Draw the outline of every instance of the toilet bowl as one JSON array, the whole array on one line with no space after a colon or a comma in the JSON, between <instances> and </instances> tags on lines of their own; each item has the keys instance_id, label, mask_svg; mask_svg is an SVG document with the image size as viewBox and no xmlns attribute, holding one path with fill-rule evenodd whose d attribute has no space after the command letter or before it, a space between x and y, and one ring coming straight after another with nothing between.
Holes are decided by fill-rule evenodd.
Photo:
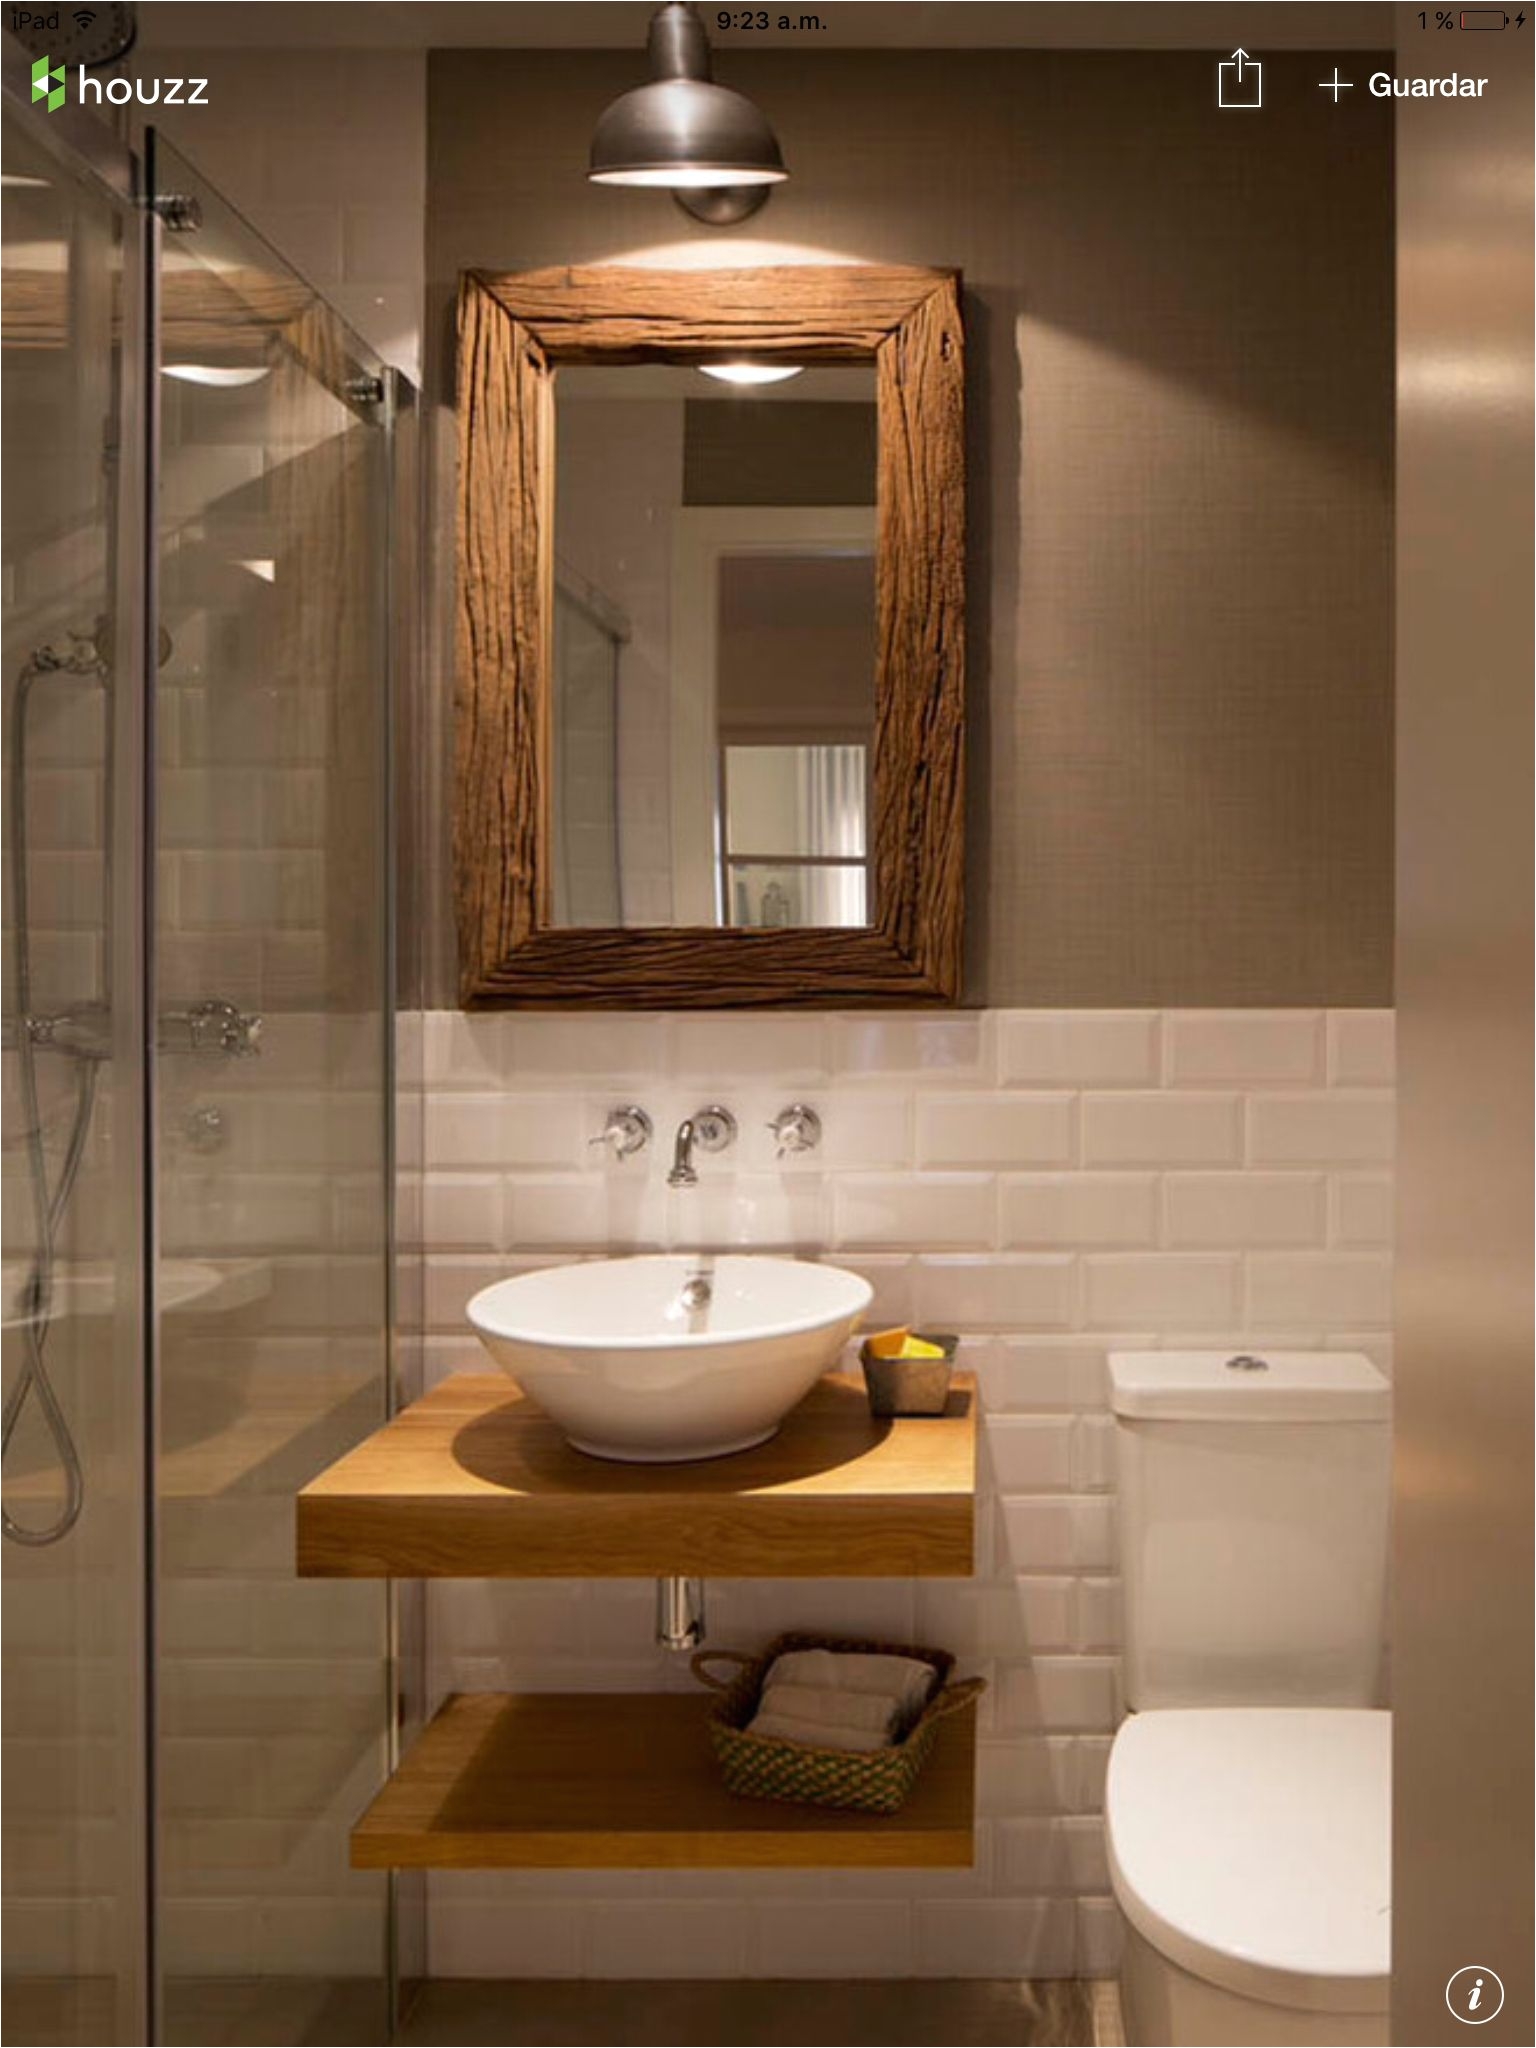
<instances>
[{"instance_id":1,"label":"toilet bowl","mask_svg":"<svg viewBox=\"0 0 1536 2048\"><path fill-rule=\"evenodd\" d=\"M1127 1926L1121 1984L1127 2040L1141 2044L1328 2044L1328 2048L1387 2042L1390 1933L1390 1715L1371 1710L1233 1708L1153 1711L1128 1718L1113 1745L1105 1794L1111 1882Z\"/></svg>"},{"instance_id":2,"label":"toilet bowl","mask_svg":"<svg viewBox=\"0 0 1536 2048\"><path fill-rule=\"evenodd\" d=\"M1126 1610L1125 1693L1130 1712L1113 1743L1105 1797L1111 1881L1126 1927L1121 1983L1127 2041L1137 2048L1198 2044L1385 2043L1388 2039L1390 1860L1390 1716L1376 1708L1386 1556L1390 1387L1360 1354L1164 1352L1110 1356Z\"/></svg>"}]
</instances>

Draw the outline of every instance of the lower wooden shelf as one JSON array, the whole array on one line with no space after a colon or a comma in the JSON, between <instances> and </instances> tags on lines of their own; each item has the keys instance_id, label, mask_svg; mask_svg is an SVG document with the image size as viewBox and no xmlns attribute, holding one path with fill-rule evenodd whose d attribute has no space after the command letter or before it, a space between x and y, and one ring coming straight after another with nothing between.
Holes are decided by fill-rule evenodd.
<instances>
[{"instance_id":1,"label":"lower wooden shelf","mask_svg":"<svg viewBox=\"0 0 1536 2048\"><path fill-rule=\"evenodd\" d=\"M837 1867L968 1866L974 1861L974 1709L941 1722L932 1755L904 1809L895 1815L878 1816L732 1797L720 1784L705 1724L711 1701L697 1694L534 1693L452 1695L352 1831L351 1862L357 1868Z\"/></svg>"}]
</instances>

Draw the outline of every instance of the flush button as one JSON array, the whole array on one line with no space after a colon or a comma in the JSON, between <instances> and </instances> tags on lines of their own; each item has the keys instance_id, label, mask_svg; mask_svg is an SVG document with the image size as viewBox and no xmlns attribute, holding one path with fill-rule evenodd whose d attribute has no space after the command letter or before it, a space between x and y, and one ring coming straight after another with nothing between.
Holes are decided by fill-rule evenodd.
<instances>
[{"instance_id":1,"label":"flush button","mask_svg":"<svg viewBox=\"0 0 1536 2048\"><path fill-rule=\"evenodd\" d=\"M1240 1353L1233 1356L1226 1361L1226 1370L1242 1372L1264 1372L1269 1370L1268 1362L1252 1354Z\"/></svg>"}]
</instances>

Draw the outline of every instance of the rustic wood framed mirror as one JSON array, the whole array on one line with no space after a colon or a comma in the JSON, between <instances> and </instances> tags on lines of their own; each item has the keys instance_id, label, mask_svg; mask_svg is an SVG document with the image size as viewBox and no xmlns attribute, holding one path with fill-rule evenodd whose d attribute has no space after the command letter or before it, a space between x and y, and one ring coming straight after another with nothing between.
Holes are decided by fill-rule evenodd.
<instances>
[{"instance_id":1,"label":"rustic wood framed mirror","mask_svg":"<svg viewBox=\"0 0 1536 2048\"><path fill-rule=\"evenodd\" d=\"M454 852L462 1001L467 1006L692 1007L892 1005L952 1001L959 995L963 898L964 536L963 345L957 277L942 271L853 265L684 272L615 267L462 276L459 305L459 487Z\"/></svg>"}]
</instances>

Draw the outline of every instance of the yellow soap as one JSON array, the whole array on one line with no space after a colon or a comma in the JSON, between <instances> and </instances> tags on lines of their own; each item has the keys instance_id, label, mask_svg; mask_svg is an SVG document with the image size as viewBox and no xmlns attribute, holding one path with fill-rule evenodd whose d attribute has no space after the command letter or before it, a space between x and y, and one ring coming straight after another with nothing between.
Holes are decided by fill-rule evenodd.
<instances>
[{"instance_id":1,"label":"yellow soap","mask_svg":"<svg viewBox=\"0 0 1536 2048\"><path fill-rule=\"evenodd\" d=\"M898 1327L877 1333L867 1340L866 1349L869 1357L881 1360L923 1359L940 1358L945 1355L943 1347L917 1337L906 1327Z\"/></svg>"}]
</instances>

